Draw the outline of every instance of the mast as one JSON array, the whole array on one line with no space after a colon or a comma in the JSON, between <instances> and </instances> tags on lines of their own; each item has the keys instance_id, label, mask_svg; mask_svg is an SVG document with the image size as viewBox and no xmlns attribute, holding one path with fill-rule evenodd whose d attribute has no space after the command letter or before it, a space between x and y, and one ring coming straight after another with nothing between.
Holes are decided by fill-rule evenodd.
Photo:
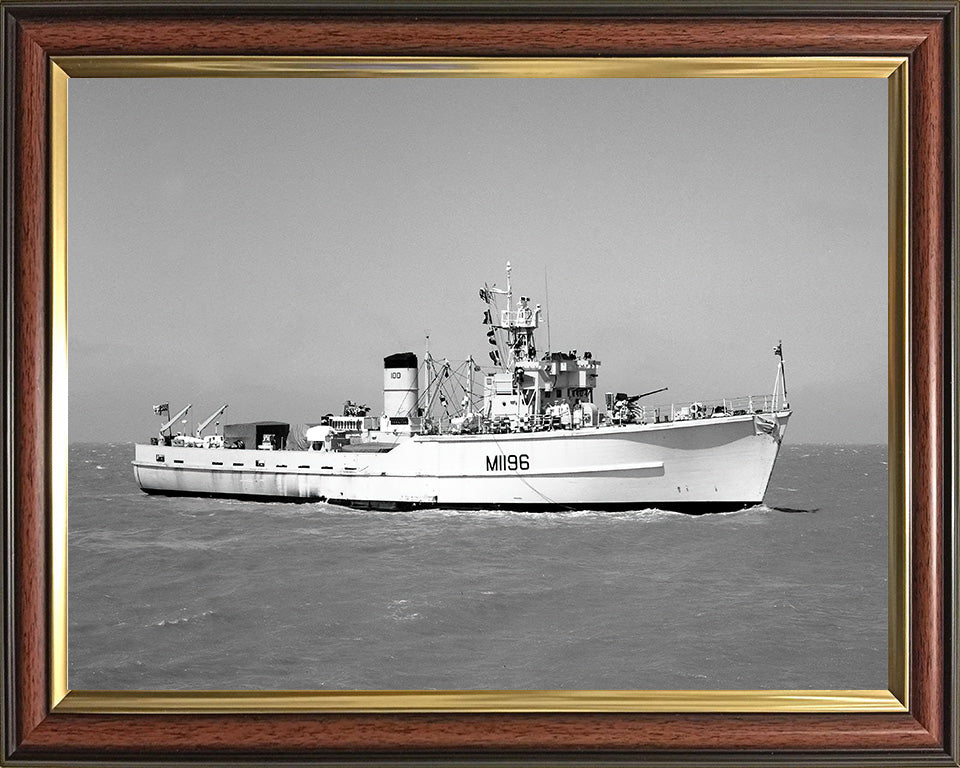
<instances>
[{"instance_id":1,"label":"mast","mask_svg":"<svg viewBox=\"0 0 960 768\"><path fill-rule=\"evenodd\" d=\"M515 363L515 345L516 337L512 312L513 314L512 290L511 277L512 269L511 262L508 260L506 264L506 300L508 312L507 347L507 354L511 357L510 363ZM514 366L505 366L508 370ZM506 358L503 362L506 363Z\"/></svg>"},{"instance_id":2,"label":"mast","mask_svg":"<svg viewBox=\"0 0 960 768\"><path fill-rule=\"evenodd\" d=\"M470 412L473 412L474 399L473 392L473 377L475 365L474 359L471 354L468 359L469 371L468 381L469 393L468 407Z\"/></svg>"},{"instance_id":3,"label":"mast","mask_svg":"<svg viewBox=\"0 0 960 768\"><path fill-rule=\"evenodd\" d=\"M787 407L787 393L785 381L785 372L782 348L782 340L779 340L777 345L774 350L774 354L778 357L778 363L777 374L774 385L772 406L774 411L778 410L781 402L779 395L782 395L782 403L783 407Z\"/></svg>"},{"instance_id":4,"label":"mast","mask_svg":"<svg viewBox=\"0 0 960 768\"><path fill-rule=\"evenodd\" d=\"M423 416L426 418L429 414L426 404L430 399L430 390L431 382L430 369L431 363L429 347L430 341L430 336L429 331L425 331L425 347L423 365L423 382L424 388L423 403L424 401Z\"/></svg>"}]
</instances>

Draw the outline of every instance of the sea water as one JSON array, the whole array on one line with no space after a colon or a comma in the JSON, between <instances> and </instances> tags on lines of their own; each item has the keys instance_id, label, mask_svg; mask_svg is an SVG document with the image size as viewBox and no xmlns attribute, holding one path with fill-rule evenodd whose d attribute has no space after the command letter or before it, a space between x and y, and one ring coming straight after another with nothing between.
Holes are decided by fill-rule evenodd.
<instances>
[{"instance_id":1,"label":"sea water","mask_svg":"<svg viewBox=\"0 0 960 768\"><path fill-rule=\"evenodd\" d=\"M763 505L732 513L692 516L663 511L542 513L434 510L403 512L354 511L321 503L290 504L145 495L134 482L132 444L73 444L69 451L69 687L76 689L597 689L887 688L887 452L885 446L786 445L781 452Z\"/></svg>"}]
</instances>

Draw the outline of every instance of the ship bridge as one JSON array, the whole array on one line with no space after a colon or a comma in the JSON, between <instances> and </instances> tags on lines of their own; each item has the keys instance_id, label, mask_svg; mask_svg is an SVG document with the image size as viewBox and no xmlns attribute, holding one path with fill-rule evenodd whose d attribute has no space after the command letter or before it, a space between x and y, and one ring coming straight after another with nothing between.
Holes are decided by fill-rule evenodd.
<instances>
[{"instance_id":1,"label":"ship bridge","mask_svg":"<svg viewBox=\"0 0 960 768\"><path fill-rule=\"evenodd\" d=\"M487 333L488 341L496 348L490 352L491 361L500 369L484 377L483 416L510 425L512 429L525 425L539 424L547 420L569 421L572 412L577 409L586 414L586 421L592 423L599 417L593 402L600 361L594 360L590 352L579 354L575 351L538 353L535 336L542 317L541 304L532 304L529 296L520 296L514 305L511 278L512 267L508 261L506 273L506 290L486 285L480 291L480 296L489 306L484 315L484 323L490 325ZM498 296L506 297L506 308L498 308L496 304Z\"/></svg>"}]
</instances>

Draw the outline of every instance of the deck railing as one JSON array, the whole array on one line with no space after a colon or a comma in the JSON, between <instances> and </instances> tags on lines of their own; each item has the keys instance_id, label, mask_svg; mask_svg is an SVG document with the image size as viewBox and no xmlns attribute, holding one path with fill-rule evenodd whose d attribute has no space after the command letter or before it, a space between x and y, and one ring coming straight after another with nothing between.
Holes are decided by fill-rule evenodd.
<instances>
[{"instance_id":1,"label":"deck railing","mask_svg":"<svg viewBox=\"0 0 960 768\"><path fill-rule=\"evenodd\" d=\"M786 407L783 398L770 394L656 405L642 405L636 402L633 406L601 414L597 424L578 423L575 410L568 418L546 415L505 416L482 420L478 430L466 430L466 432L498 433L538 431L557 429L577 429L603 425L649 424L666 423L761 413L774 413ZM433 423L429 432L445 434L456 432L448 416Z\"/></svg>"},{"instance_id":2,"label":"deck railing","mask_svg":"<svg viewBox=\"0 0 960 768\"><path fill-rule=\"evenodd\" d=\"M704 400L655 405L635 405L631 410L630 423L663 423L759 413L773 413L786 407L782 397L771 394L761 394L711 400ZM614 423L628 423L627 419L617 418L610 414Z\"/></svg>"}]
</instances>

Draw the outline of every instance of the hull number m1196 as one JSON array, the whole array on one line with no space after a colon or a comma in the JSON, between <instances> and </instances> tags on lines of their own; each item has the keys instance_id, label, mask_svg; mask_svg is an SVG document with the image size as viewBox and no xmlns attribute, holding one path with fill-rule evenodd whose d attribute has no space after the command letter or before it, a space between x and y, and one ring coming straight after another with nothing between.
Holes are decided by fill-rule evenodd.
<instances>
[{"instance_id":1,"label":"hull number m1196","mask_svg":"<svg viewBox=\"0 0 960 768\"><path fill-rule=\"evenodd\" d=\"M495 456L486 456L486 471L509 471L528 470L530 466L528 454L503 454Z\"/></svg>"}]
</instances>

